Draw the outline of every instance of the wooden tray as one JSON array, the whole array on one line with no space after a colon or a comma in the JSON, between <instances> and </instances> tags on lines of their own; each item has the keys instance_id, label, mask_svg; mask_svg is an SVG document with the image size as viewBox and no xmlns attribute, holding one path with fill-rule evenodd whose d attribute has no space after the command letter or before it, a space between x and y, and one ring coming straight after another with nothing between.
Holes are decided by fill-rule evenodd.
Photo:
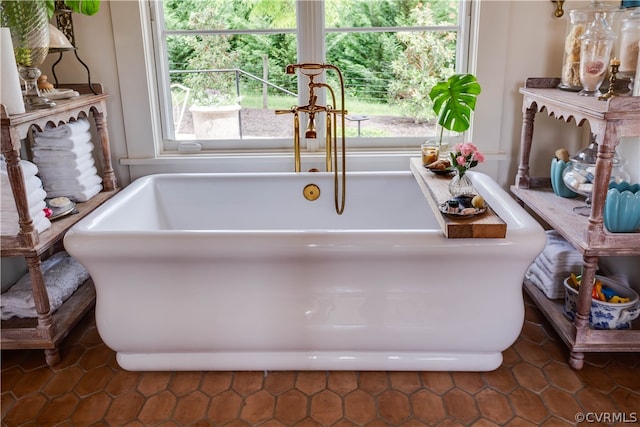
<instances>
[{"instance_id":1,"label":"wooden tray","mask_svg":"<svg viewBox=\"0 0 640 427\"><path fill-rule=\"evenodd\" d=\"M505 238L507 228L506 224L489 206L484 214L468 218L458 218L443 214L438 206L452 197L448 191L448 186L451 176L445 176L437 175L429 171L423 166L420 158L412 158L410 164L411 169L417 181L444 233L447 238Z\"/></svg>"}]
</instances>

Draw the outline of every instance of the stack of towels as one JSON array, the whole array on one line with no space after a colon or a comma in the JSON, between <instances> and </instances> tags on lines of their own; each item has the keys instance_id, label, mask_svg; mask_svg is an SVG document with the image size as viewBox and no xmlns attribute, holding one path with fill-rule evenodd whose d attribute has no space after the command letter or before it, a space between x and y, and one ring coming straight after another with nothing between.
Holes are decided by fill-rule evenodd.
<instances>
[{"instance_id":1,"label":"stack of towels","mask_svg":"<svg viewBox=\"0 0 640 427\"><path fill-rule=\"evenodd\" d=\"M54 198L63 196L77 202L85 202L94 196L102 190L102 180L97 173L92 152L94 147L91 141L90 125L87 119L81 119L58 127L34 133L33 160L37 166L48 198Z\"/></svg>"},{"instance_id":2,"label":"stack of towels","mask_svg":"<svg viewBox=\"0 0 640 427\"><path fill-rule=\"evenodd\" d=\"M71 296L77 288L81 286L89 277L88 271L65 251L61 251L40 263L49 300L51 313L57 310L67 298ZM5 320L15 316L22 318L36 317L37 313L35 307L30 276L28 272L1 296L0 303L1 320Z\"/></svg>"},{"instance_id":3,"label":"stack of towels","mask_svg":"<svg viewBox=\"0 0 640 427\"><path fill-rule=\"evenodd\" d=\"M45 199L47 195L43 188L41 180L36 175L38 172L37 166L32 163L21 159L20 164L24 177L25 186L30 215L36 230L40 233L49 228L51 224L44 211L46 207ZM0 159L0 234L4 235L15 236L19 231L19 219L4 159Z\"/></svg>"},{"instance_id":4,"label":"stack of towels","mask_svg":"<svg viewBox=\"0 0 640 427\"><path fill-rule=\"evenodd\" d=\"M546 231L547 237L547 243L543 251L529 268L526 274L526 278L541 290L549 299L559 299L564 297L564 289L563 282L571 273L580 274L583 263L583 256L555 230Z\"/></svg>"}]
</instances>

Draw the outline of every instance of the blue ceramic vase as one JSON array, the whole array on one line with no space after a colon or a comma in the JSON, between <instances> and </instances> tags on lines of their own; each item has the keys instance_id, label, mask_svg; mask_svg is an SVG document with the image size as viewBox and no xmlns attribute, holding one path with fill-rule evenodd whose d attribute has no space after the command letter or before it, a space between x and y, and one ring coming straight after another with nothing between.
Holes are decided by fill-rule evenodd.
<instances>
[{"instance_id":1,"label":"blue ceramic vase","mask_svg":"<svg viewBox=\"0 0 640 427\"><path fill-rule=\"evenodd\" d=\"M563 170L571 163L558 159L554 157L551 162L550 174L552 187L555 194L561 197L568 198L572 198L578 196L578 194L569 189L565 184L563 180Z\"/></svg>"},{"instance_id":2,"label":"blue ceramic vase","mask_svg":"<svg viewBox=\"0 0 640 427\"><path fill-rule=\"evenodd\" d=\"M605 202L603 217L605 227L611 232L620 233L626 233L640 231L640 184L631 185L625 181L618 183L614 182L610 183Z\"/></svg>"}]
</instances>

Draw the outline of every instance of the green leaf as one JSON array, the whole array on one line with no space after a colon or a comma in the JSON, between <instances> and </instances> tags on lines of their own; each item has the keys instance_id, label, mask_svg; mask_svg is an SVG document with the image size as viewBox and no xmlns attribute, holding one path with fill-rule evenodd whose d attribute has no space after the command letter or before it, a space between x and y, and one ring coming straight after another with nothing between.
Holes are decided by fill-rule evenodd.
<instances>
[{"instance_id":1,"label":"green leaf","mask_svg":"<svg viewBox=\"0 0 640 427\"><path fill-rule=\"evenodd\" d=\"M475 110L477 95L481 93L481 88L475 76L471 74L454 74L446 81L440 82L435 85L430 92L429 96L433 102L433 107L434 111L438 116L438 124L451 131L462 132L466 131L470 126L471 113Z\"/></svg>"},{"instance_id":2,"label":"green leaf","mask_svg":"<svg viewBox=\"0 0 640 427\"><path fill-rule=\"evenodd\" d=\"M49 19L52 18L55 10L55 0L46 0L47 10L47 12Z\"/></svg>"},{"instance_id":3,"label":"green leaf","mask_svg":"<svg viewBox=\"0 0 640 427\"><path fill-rule=\"evenodd\" d=\"M66 6L67 6L76 13L80 13L89 16L91 16L95 14L99 11L101 0L65 0L64 2Z\"/></svg>"}]
</instances>

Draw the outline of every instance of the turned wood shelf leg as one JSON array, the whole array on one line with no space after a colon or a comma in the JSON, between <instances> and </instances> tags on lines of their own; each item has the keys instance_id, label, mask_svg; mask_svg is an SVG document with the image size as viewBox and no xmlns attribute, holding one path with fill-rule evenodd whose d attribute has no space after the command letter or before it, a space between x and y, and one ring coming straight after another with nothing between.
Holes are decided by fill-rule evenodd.
<instances>
[{"instance_id":1,"label":"turned wood shelf leg","mask_svg":"<svg viewBox=\"0 0 640 427\"><path fill-rule=\"evenodd\" d=\"M521 132L521 141L520 160L517 175L515 181L516 188L529 188L530 184L529 165L534 126L534 120L536 112L536 108L526 108L523 113L523 120Z\"/></svg>"},{"instance_id":2,"label":"turned wood shelf leg","mask_svg":"<svg viewBox=\"0 0 640 427\"><path fill-rule=\"evenodd\" d=\"M580 370L583 368L584 360L584 353L582 352L573 352L573 350L570 354L569 363L570 367L576 370Z\"/></svg>"},{"instance_id":3,"label":"turned wood shelf leg","mask_svg":"<svg viewBox=\"0 0 640 427\"><path fill-rule=\"evenodd\" d=\"M60 361L60 354L58 348L53 348L55 349L46 349L44 350L45 356L45 360L48 366L53 366L57 365Z\"/></svg>"},{"instance_id":4,"label":"turned wood shelf leg","mask_svg":"<svg viewBox=\"0 0 640 427\"><path fill-rule=\"evenodd\" d=\"M111 161L111 157L109 136L107 130L107 121L105 113L98 113L94 112L94 118L96 126L96 130L100 138L103 160L104 171L103 186L106 191L111 191L117 188L117 182Z\"/></svg>"}]
</instances>

